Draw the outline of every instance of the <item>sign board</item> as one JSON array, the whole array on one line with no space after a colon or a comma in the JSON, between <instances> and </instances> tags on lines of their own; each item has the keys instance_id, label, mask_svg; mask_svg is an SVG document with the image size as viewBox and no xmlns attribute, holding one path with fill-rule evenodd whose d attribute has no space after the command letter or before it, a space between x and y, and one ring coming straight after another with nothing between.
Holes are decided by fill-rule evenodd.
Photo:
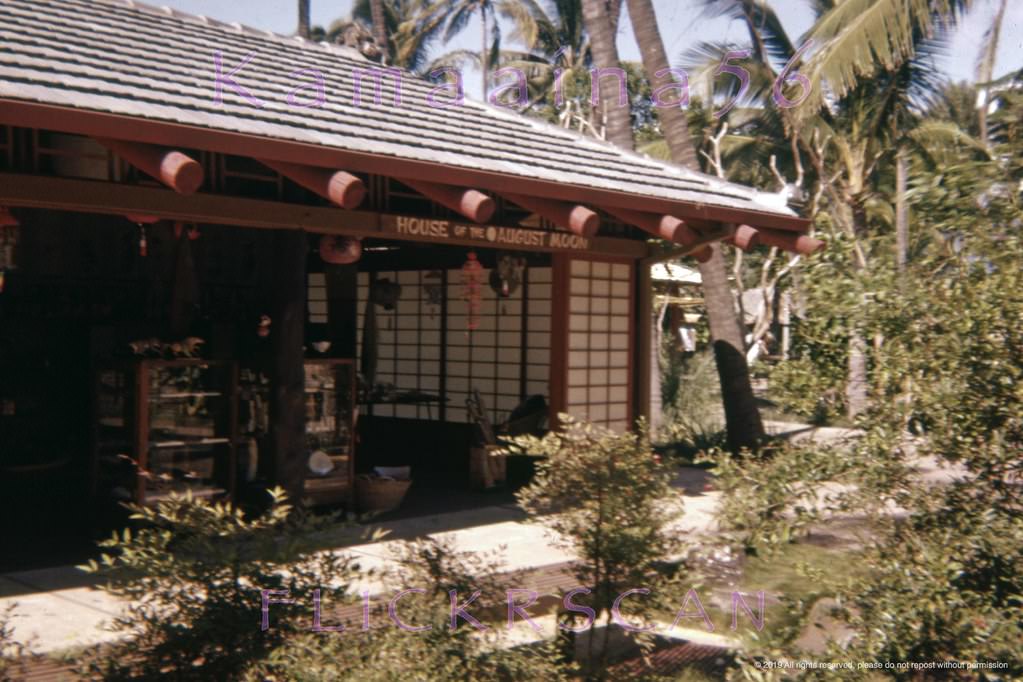
<instances>
[{"instance_id":1,"label":"sign board","mask_svg":"<svg viewBox=\"0 0 1023 682\"><path fill-rule=\"evenodd\" d=\"M591 249L591 239L567 232L556 232L514 227L492 226L456 222L448 220L388 215L380 215L381 232L392 233L407 238L415 238L433 242L472 243L497 248L552 251L586 251Z\"/></svg>"}]
</instances>

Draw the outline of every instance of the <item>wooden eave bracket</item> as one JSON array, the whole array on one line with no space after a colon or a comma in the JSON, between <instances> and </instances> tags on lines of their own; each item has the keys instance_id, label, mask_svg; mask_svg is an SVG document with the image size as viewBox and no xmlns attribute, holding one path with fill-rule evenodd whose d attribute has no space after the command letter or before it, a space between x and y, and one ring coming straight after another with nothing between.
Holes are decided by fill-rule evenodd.
<instances>
[{"instance_id":1,"label":"wooden eave bracket","mask_svg":"<svg viewBox=\"0 0 1023 682\"><path fill-rule=\"evenodd\" d=\"M263 159L257 159L263 164L299 185L343 208L349 210L357 208L364 200L367 192L365 185L361 179L346 171Z\"/></svg>"},{"instance_id":2,"label":"wooden eave bracket","mask_svg":"<svg viewBox=\"0 0 1023 682\"><path fill-rule=\"evenodd\" d=\"M459 187L399 177L396 179L433 201L477 223L485 223L491 219L496 209L496 203L491 197L475 189Z\"/></svg>"},{"instance_id":3,"label":"wooden eave bracket","mask_svg":"<svg viewBox=\"0 0 1023 682\"><path fill-rule=\"evenodd\" d=\"M181 152L155 145L104 138L94 138L101 144L136 168L164 184L180 194L185 195L193 194L202 185L205 176L201 163Z\"/></svg>"},{"instance_id":4,"label":"wooden eave bracket","mask_svg":"<svg viewBox=\"0 0 1023 682\"><path fill-rule=\"evenodd\" d=\"M601 221L599 215L587 207L571 203L510 193L503 193L504 197L521 207L548 220L560 228L568 230L580 236L588 238L594 237L599 229Z\"/></svg>"}]
</instances>

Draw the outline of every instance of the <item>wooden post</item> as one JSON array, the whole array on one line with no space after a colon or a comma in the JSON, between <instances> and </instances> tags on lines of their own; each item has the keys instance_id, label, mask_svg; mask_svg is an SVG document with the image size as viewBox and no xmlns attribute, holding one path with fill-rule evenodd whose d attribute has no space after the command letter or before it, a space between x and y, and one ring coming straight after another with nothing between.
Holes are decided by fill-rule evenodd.
<instances>
[{"instance_id":1,"label":"wooden post","mask_svg":"<svg viewBox=\"0 0 1023 682\"><path fill-rule=\"evenodd\" d=\"M183 195L193 194L204 182L204 172L200 163L180 152L153 145L102 138L95 138L98 142L135 167Z\"/></svg>"},{"instance_id":2,"label":"wooden post","mask_svg":"<svg viewBox=\"0 0 1023 682\"><path fill-rule=\"evenodd\" d=\"M305 328L307 249L306 234L300 231L280 229L273 236L275 259L272 273L270 346L271 352L269 372L271 384L270 401L270 439L272 450L274 483L286 489L292 503L299 503L302 497L307 459L305 436L305 411L303 345Z\"/></svg>"}]
</instances>

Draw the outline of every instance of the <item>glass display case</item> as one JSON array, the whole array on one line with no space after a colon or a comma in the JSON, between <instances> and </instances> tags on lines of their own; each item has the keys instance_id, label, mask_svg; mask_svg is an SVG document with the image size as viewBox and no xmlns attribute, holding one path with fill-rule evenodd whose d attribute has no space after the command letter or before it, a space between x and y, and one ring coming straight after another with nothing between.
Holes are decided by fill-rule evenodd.
<instances>
[{"instance_id":1,"label":"glass display case","mask_svg":"<svg viewBox=\"0 0 1023 682\"><path fill-rule=\"evenodd\" d=\"M307 462L307 477L305 483L305 494L314 505L326 504L350 503L354 484L354 445L356 414L356 374L353 359L306 359L305 364L305 394Z\"/></svg>"},{"instance_id":2,"label":"glass display case","mask_svg":"<svg viewBox=\"0 0 1023 682\"><path fill-rule=\"evenodd\" d=\"M233 499L237 475L237 373L235 364L195 359L147 359L99 369L96 380L93 492L101 499L153 504L173 493L191 492L193 496L216 499Z\"/></svg>"},{"instance_id":3,"label":"glass display case","mask_svg":"<svg viewBox=\"0 0 1023 682\"><path fill-rule=\"evenodd\" d=\"M304 455L306 459L304 491L305 499L312 505L351 504L353 494L356 409L356 373L353 359L309 358L304 361L305 448ZM270 485L272 464L262 454L269 445L269 420L270 382L261 372L242 368L239 388L240 452L241 467L245 480L265 487Z\"/></svg>"}]
</instances>

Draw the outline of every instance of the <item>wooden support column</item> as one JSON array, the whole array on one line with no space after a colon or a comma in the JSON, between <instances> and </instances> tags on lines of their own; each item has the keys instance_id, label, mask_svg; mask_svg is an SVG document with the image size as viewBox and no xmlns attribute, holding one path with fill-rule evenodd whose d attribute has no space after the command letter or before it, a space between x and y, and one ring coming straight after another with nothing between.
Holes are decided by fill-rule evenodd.
<instances>
[{"instance_id":1,"label":"wooden support column","mask_svg":"<svg viewBox=\"0 0 1023 682\"><path fill-rule=\"evenodd\" d=\"M595 212L583 206L564 202L515 194L503 193L506 198L525 209L550 221L559 227L566 229L578 235L589 238L595 236L600 226L600 218Z\"/></svg>"},{"instance_id":2,"label":"wooden support column","mask_svg":"<svg viewBox=\"0 0 1023 682\"><path fill-rule=\"evenodd\" d=\"M260 159L261 163L310 191L323 197L345 209L353 209L359 207L366 195L366 189L362 180L346 171Z\"/></svg>"},{"instance_id":3,"label":"wooden support column","mask_svg":"<svg viewBox=\"0 0 1023 682\"><path fill-rule=\"evenodd\" d=\"M179 193L185 195L193 194L204 182L204 172L200 163L181 152L153 145L102 138L95 138L98 142L135 167Z\"/></svg>"},{"instance_id":4,"label":"wooden support column","mask_svg":"<svg viewBox=\"0 0 1023 682\"><path fill-rule=\"evenodd\" d=\"M306 465L304 371L303 353L306 307L306 275L307 249L306 234L300 231L280 229L273 234L274 252L270 306L271 319L269 376L271 384L270 399L270 441L272 449L274 483L287 491L292 502L297 504L301 498L304 484Z\"/></svg>"},{"instance_id":5,"label":"wooden support column","mask_svg":"<svg viewBox=\"0 0 1023 682\"><path fill-rule=\"evenodd\" d=\"M477 223L485 223L491 219L496 208L496 204L492 198L476 190L403 178L398 178L398 180L435 202Z\"/></svg>"}]
</instances>

